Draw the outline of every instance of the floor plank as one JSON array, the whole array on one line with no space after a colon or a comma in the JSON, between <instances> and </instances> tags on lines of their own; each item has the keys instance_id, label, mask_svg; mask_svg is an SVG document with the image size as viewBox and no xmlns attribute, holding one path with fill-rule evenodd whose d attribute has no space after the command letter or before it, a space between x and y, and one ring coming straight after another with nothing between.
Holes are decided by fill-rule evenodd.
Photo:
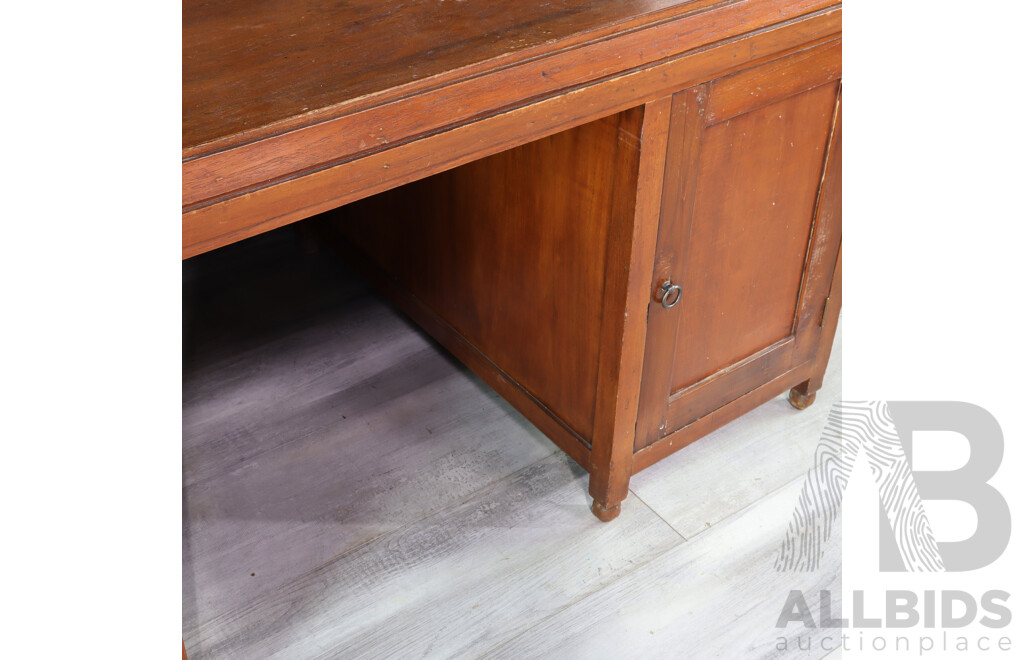
<instances>
[{"instance_id":1,"label":"floor plank","mask_svg":"<svg viewBox=\"0 0 1024 660\"><path fill-rule=\"evenodd\" d=\"M410 370L433 370L435 378L427 379L421 388L400 392L408 379L398 375L380 380L384 398L394 397L364 410L356 392L336 405L318 405L314 399L297 411L279 410L292 424L245 414L224 421L224 439L208 428L209 450L226 459L234 448L237 464L230 470L188 485L185 491L186 560L190 571L185 585L186 621L196 625L211 614L246 602L262 592L278 588L345 551L452 504L511 473L557 451L555 447L476 380L459 371L434 349L425 349L408 364ZM244 429L231 428L230 423L244 420Z\"/></svg>"},{"instance_id":2,"label":"floor plank","mask_svg":"<svg viewBox=\"0 0 1024 660\"><path fill-rule=\"evenodd\" d=\"M841 538L838 532L829 541L821 570L812 573L776 572L772 565L804 483L801 477L691 540L676 547L632 573L562 611L486 655L490 657L515 659L539 657L592 658L763 658L792 657L798 636L805 647L810 643L814 650L796 656L820 658L829 652L820 648L821 639L830 634L838 642L835 631L810 630L792 623L780 631L775 626L790 589L804 589L812 612L818 612L818 593L825 588L835 593L833 616L840 616ZM779 638L787 639L790 653L778 652Z\"/></svg>"},{"instance_id":3,"label":"floor plank","mask_svg":"<svg viewBox=\"0 0 1024 660\"><path fill-rule=\"evenodd\" d=\"M371 542L312 571L279 590L269 592L206 623L188 649L197 658L315 658L478 657L481 651L499 644L682 542L680 536L645 506L630 506L611 526L597 522L590 513L586 473L562 453L557 453L474 495L468 501Z\"/></svg>"}]
</instances>

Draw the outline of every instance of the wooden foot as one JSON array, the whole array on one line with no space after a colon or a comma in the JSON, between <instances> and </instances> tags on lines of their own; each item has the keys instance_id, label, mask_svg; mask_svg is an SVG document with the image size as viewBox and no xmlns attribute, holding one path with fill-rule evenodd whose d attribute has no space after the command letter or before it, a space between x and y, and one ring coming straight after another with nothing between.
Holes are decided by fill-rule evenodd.
<instances>
[{"instance_id":1,"label":"wooden foot","mask_svg":"<svg viewBox=\"0 0 1024 660\"><path fill-rule=\"evenodd\" d=\"M807 409L814 401L817 393L804 394L797 389L799 388L792 388L789 393L789 401L792 406L799 410Z\"/></svg>"},{"instance_id":2,"label":"wooden foot","mask_svg":"<svg viewBox=\"0 0 1024 660\"><path fill-rule=\"evenodd\" d=\"M602 522L609 522L617 517L621 511L621 502L612 507L606 508L596 500L594 500L591 509L594 515Z\"/></svg>"}]
</instances>

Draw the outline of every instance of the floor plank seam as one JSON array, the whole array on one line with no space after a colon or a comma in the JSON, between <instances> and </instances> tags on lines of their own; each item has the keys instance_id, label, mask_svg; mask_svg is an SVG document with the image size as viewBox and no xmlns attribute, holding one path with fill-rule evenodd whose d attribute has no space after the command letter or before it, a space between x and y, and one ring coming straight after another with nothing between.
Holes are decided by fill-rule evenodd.
<instances>
[{"instance_id":1,"label":"floor plank seam","mask_svg":"<svg viewBox=\"0 0 1024 660\"><path fill-rule=\"evenodd\" d=\"M681 543L665 549L665 551L654 555L645 561L634 565L611 581L592 590L565 604L514 636L494 646L477 656L477 660L493 656L500 649L511 644L550 619L557 616L566 610L627 578L650 563L659 559L682 544ZM678 530L669 527L678 534ZM648 507L654 514L659 515ZM682 542L686 542L685 537Z\"/></svg>"},{"instance_id":2,"label":"floor plank seam","mask_svg":"<svg viewBox=\"0 0 1024 660\"><path fill-rule=\"evenodd\" d=\"M651 511L656 516L660 519L671 529L679 535L683 542L687 542L688 540L684 534L669 522L655 509L638 495L636 491L630 489L629 493Z\"/></svg>"},{"instance_id":3,"label":"floor plank seam","mask_svg":"<svg viewBox=\"0 0 1024 660\"><path fill-rule=\"evenodd\" d=\"M601 592L621 586L624 579L632 579L637 572L653 562L661 560L668 554L685 545L681 543L656 555L608 583L598 588L568 604L506 641L496 645L476 657L483 658L493 656L506 647L515 647L516 641L522 639L529 634L538 634L533 631L539 627L585 600L597 597ZM762 503L767 499L784 489L793 487L797 482L805 479L807 475L801 474L769 492L754 502L737 510L713 525L728 521L736 516L746 514L748 509ZM841 654L834 654L835 650L842 647L837 647L819 657L819 660L828 657L839 658ZM745 613L753 612L763 605L757 603L750 606ZM781 544L784 533L784 528L779 529L779 541ZM837 573L837 577L841 578L841 574ZM687 543L692 543L693 537Z\"/></svg>"},{"instance_id":4,"label":"floor plank seam","mask_svg":"<svg viewBox=\"0 0 1024 660\"><path fill-rule=\"evenodd\" d=\"M489 649L477 658L484 658L490 656L503 647L509 645L549 619L556 616L567 609L603 590L610 588L629 576L642 567L660 558L670 551L679 546L674 546L654 556L606 584L565 605L520 633L504 642ZM735 511L712 525L713 527L734 517L760 502L770 495L787 487L796 481L805 478L804 473L772 490L753 502ZM706 530L702 530L688 540L673 527L669 525L687 544ZM655 510L648 506L651 511L660 518L662 517Z\"/></svg>"}]
</instances>

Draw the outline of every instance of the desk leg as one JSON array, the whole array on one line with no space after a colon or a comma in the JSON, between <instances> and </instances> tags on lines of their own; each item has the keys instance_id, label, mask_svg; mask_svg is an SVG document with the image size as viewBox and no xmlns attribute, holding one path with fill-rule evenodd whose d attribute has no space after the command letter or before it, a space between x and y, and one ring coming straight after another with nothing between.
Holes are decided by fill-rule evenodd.
<instances>
[{"instance_id":1,"label":"desk leg","mask_svg":"<svg viewBox=\"0 0 1024 660\"><path fill-rule=\"evenodd\" d=\"M659 223L671 105L671 96L646 103L642 124L635 194L619 202L624 207L617 212L631 218L633 222L619 223L609 235L607 264L628 264L628 268L608 268L603 307L606 312L602 323L599 379L591 456L589 492L594 499L591 512L602 522L611 521L619 515L622 501L626 498L633 467L634 444L647 332L647 311L652 299L651 275L653 271Z\"/></svg>"}]
</instances>

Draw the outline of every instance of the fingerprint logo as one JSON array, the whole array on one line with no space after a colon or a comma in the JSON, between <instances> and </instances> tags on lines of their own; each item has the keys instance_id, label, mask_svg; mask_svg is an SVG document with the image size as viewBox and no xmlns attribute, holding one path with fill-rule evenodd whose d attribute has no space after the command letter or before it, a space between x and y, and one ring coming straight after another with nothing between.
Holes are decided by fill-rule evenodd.
<instances>
[{"instance_id":1,"label":"fingerprint logo","mask_svg":"<svg viewBox=\"0 0 1024 660\"><path fill-rule=\"evenodd\" d=\"M882 506L894 533L895 544L906 570L916 572L940 572L946 569L920 496L909 461L886 402L841 402L833 405L815 455L815 465L809 472L774 566L779 571L815 571L823 559L825 544L837 524L844 491L857 458L862 452L866 455L874 481L878 488Z\"/></svg>"}]
</instances>

